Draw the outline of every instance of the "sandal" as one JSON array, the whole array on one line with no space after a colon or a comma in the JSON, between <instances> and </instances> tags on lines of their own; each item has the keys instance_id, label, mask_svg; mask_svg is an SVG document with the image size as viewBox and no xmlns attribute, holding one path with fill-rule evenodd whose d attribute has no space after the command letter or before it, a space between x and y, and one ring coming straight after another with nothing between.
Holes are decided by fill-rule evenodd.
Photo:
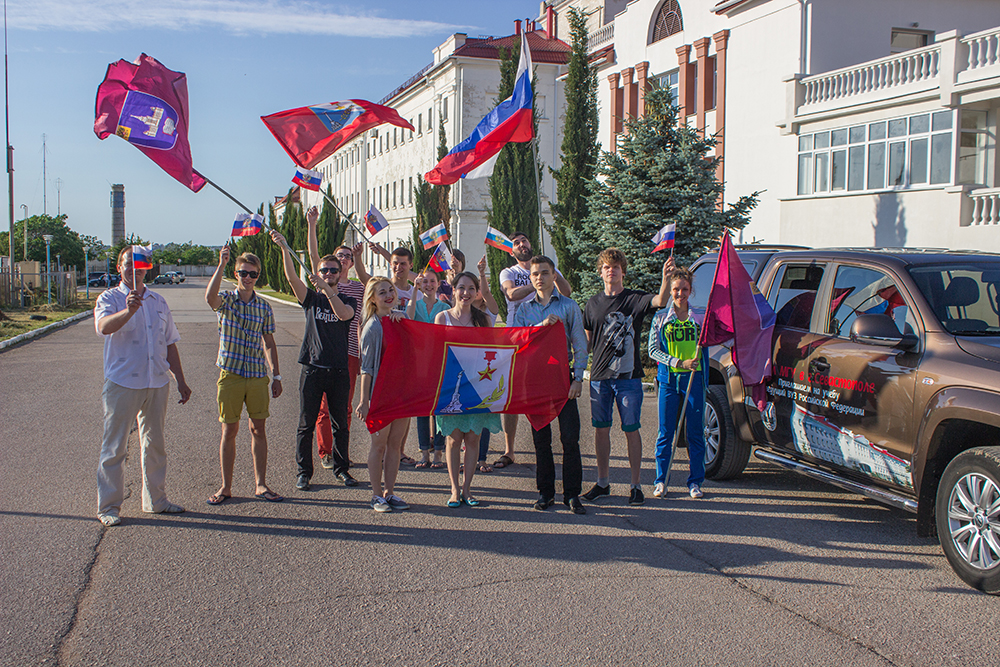
<instances>
[{"instance_id":1,"label":"sandal","mask_svg":"<svg viewBox=\"0 0 1000 667\"><path fill-rule=\"evenodd\" d=\"M256 494L256 497L264 500L270 502L279 502L283 501L283 497L269 489L262 493Z\"/></svg>"},{"instance_id":2,"label":"sandal","mask_svg":"<svg viewBox=\"0 0 1000 667\"><path fill-rule=\"evenodd\" d=\"M488 464L484 461L482 461L477 463L477 471L481 473L489 473L493 472L493 467Z\"/></svg>"},{"instance_id":3,"label":"sandal","mask_svg":"<svg viewBox=\"0 0 1000 667\"><path fill-rule=\"evenodd\" d=\"M411 457L405 455L401 457L400 462L402 464L410 466L416 466L417 461Z\"/></svg>"},{"instance_id":4,"label":"sandal","mask_svg":"<svg viewBox=\"0 0 1000 667\"><path fill-rule=\"evenodd\" d=\"M431 462L428 460L423 460L417 463L416 462L415 468L420 469L425 469L431 467Z\"/></svg>"},{"instance_id":5,"label":"sandal","mask_svg":"<svg viewBox=\"0 0 1000 667\"><path fill-rule=\"evenodd\" d=\"M432 463L431 462L430 467L432 469L442 469L446 468L446 463L442 461L436 461Z\"/></svg>"},{"instance_id":6,"label":"sandal","mask_svg":"<svg viewBox=\"0 0 1000 667\"><path fill-rule=\"evenodd\" d=\"M216 493L209 497L206 503L214 506L223 504L227 500L231 498L231 495L228 495L220 493Z\"/></svg>"},{"instance_id":7,"label":"sandal","mask_svg":"<svg viewBox=\"0 0 1000 667\"><path fill-rule=\"evenodd\" d=\"M496 461L492 464L495 469L502 469L514 465L515 461L508 456L509 455L504 454Z\"/></svg>"}]
</instances>

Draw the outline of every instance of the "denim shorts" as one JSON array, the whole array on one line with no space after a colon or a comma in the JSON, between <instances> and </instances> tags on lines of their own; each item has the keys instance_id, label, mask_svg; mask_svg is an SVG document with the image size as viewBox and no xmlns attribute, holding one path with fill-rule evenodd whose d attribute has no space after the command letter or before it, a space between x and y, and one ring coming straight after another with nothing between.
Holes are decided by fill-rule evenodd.
<instances>
[{"instance_id":1,"label":"denim shorts","mask_svg":"<svg viewBox=\"0 0 1000 667\"><path fill-rule=\"evenodd\" d=\"M609 379L590 382L590 400L592 419L592 427L597 428L607 428L612 425L613 411L613 406L616 402L623 432L631 432L639 429L642 403L644 398L641 378L633 379Z\"/></svg>"}]
</instances>

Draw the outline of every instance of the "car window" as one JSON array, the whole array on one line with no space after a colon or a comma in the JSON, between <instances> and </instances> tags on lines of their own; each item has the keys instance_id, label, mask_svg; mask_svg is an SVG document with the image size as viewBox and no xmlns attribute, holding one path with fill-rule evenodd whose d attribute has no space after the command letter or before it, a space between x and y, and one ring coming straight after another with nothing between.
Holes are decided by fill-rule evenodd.
<instances>
[{"instance_id":1,"label":"car window","mask_svg":"<svg viewBox=\"0 0 1000 667\"><path fill-rule=\"evenodd\" d=\"M831 294L828 325L826 332L841 337L849 337L851 328L857 316L863 314L885 314L891 316L901 333L915 333L910 311L894 280L885 273L873 269L850 266L841 266L837 270L834 286Z\"/></svg>"},{"instance_id":2,"label":"car window","mask_svg":"<svg viewBox=\"0 0 1000 667\"><path fill-rule=\"evenodd\" d=\"M697 266L693 272L692 293L689 298L689 303L695 307L703 309L707 307L707 303L711 290L718 261L713 259ZM754 260L742 260L742 264L752 278L758 263Z\"/></svg>"},{"instance_id":3,"label":"car window","mask_svg":"<svg viewBox=\"0 0 1000 667\"><path fill-rule=\"evenodd\" d=\"M988 259L972 262L954 263L946 265L912 267L909 271L920 290L927 299L933 311L945 329L953 334L991 336L1000 335L1000 262Z\"/></svg>"},{"instance_id":4,"label":"car window","mask_svg":"<svg viewBox=\"0 0 1000 667\"><path fill-rule=\"evenodd\" d=\"M776 311L776 325L805 329L809 329L818 290L824 274L824 267L816 264L788 264L778 269L781 273L780 280L773 282L768 301Z\"/></svg>"}]
</instances>

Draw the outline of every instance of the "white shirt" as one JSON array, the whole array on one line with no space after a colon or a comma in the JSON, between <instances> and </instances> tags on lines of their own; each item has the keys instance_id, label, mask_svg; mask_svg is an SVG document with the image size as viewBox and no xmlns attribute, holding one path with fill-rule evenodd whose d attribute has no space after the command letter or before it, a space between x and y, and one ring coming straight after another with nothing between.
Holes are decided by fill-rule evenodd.
<instances>
[{"instance_id":1,"label":"white shirt","mask_svg":"<svg viewBox=\"0 0 1000 667\"><path fill-rule=\"evenodd\" d=\"M170 383L171 376L166 357L167 347L181 340L166 301L159 295L148 289L144 290L142 305L118 331L109 335L101 334L97 327L100 319L126 309L126 300L130 290L122 282L117 288L105 290L97 299L94 311L95 328L98 334L104 336L104 372L107 379L121 386L132 389L158 388Z\"/></svg>"}]
</instances>

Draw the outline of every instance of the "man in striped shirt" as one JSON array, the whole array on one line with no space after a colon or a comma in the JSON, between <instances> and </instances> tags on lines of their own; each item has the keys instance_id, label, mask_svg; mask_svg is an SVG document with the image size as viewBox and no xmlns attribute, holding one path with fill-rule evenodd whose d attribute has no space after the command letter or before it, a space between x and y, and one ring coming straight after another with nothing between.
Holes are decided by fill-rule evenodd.
<instances>
[{"instance_id":1,"label":"man in striped shirt","mask_svg":"<svg viewBox=\"0 0 1000 667\"><path fill-rule=\"evenodd\" d=\"M205 299L209 306L218 313L220 341L217 365L220 369L218 388L219 420L222 424L220 458L222 485L218 492L208 499L208 504L217 505L231 497L236 440L244 404L247 408L250 425L256 496L275 503L283 498L269 489L266 483L267 443L265 425L269 412L268 378L267 365L272 370L273 378L269 396L276 398L283 392L274 337L275 323L271 306L254 292L254 286L260 274L261 262L254 254L244 253L236 259L235 268L237 286L235 290L220 292L221 280L230 255L227 245L220 252L219 264L206 290Z\"/></svg>"}]
</instances>

